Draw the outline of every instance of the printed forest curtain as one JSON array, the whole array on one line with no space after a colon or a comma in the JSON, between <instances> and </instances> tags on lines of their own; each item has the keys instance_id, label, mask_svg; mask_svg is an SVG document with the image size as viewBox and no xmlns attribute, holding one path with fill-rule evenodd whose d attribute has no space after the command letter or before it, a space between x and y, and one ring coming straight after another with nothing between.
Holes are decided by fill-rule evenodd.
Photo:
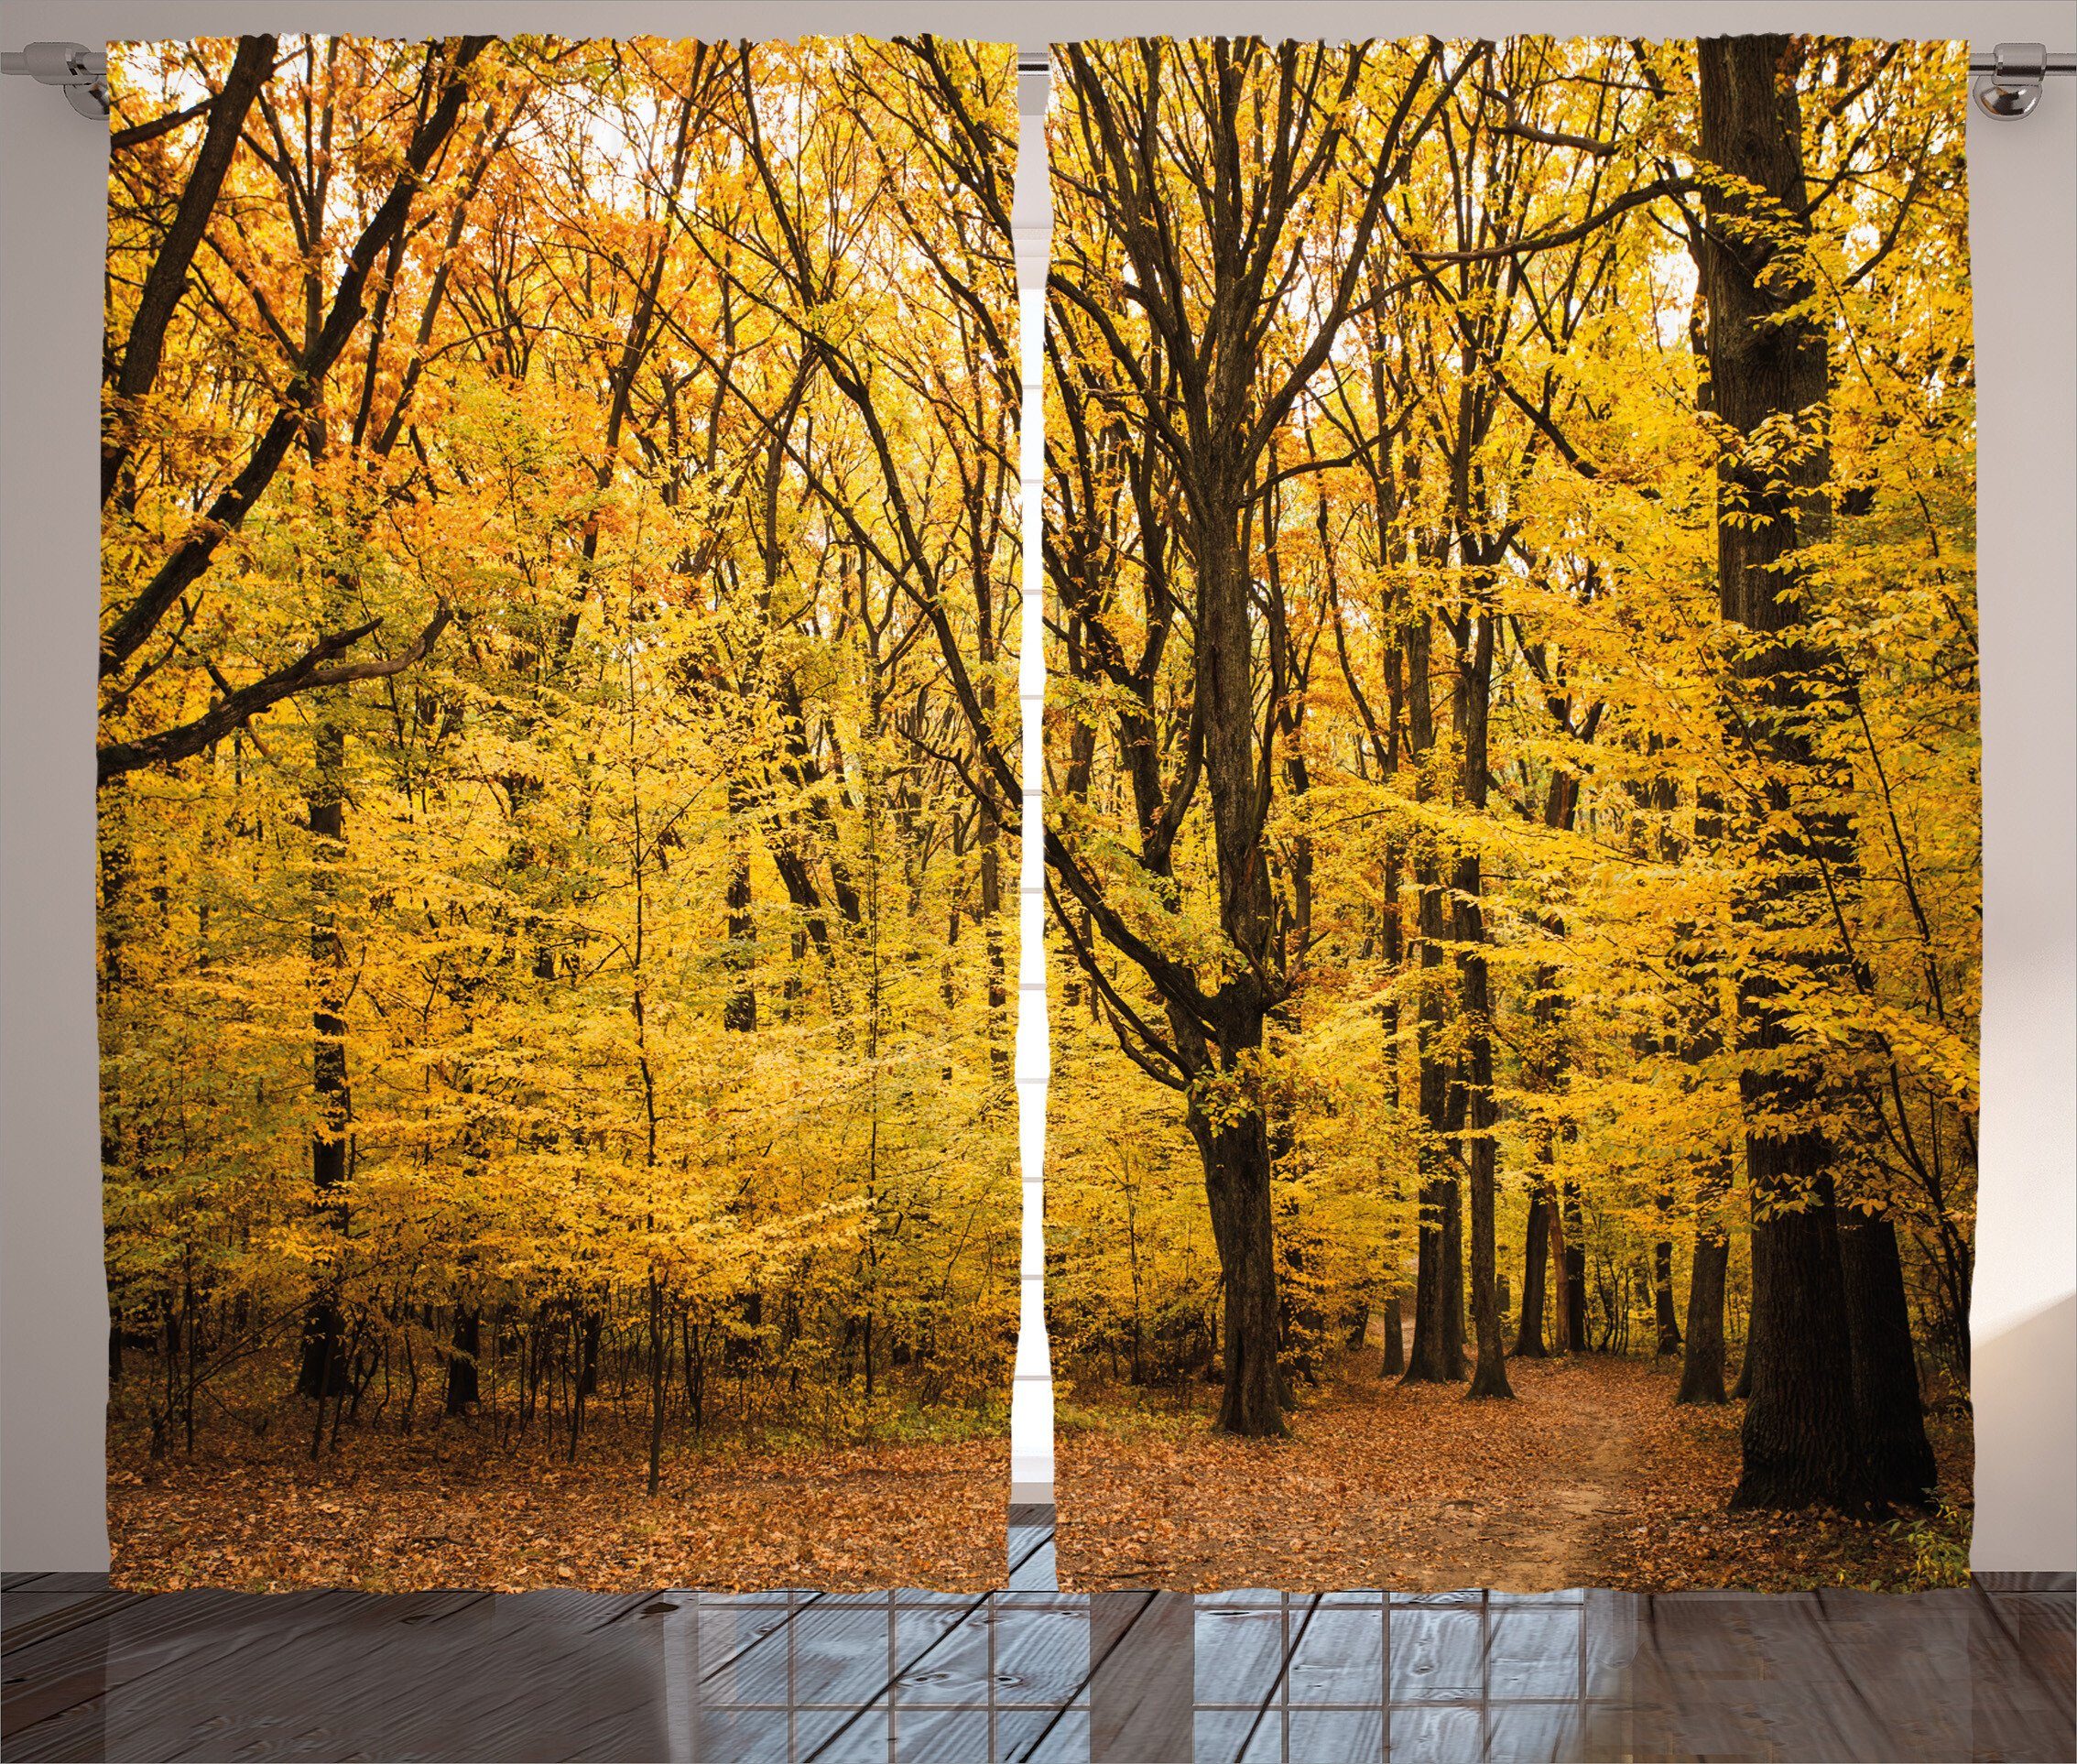
<instances>
[{"instance_id":1,"label":"printed forest curtain","mask_svg":"<svg viewBox=\"0 0 2077 1764\"><path fill-rule=\"evenodd\" d=\"M1063 1586L1221 1588L1917 1585L1958 1578L1967 1563L1967 1333L1974 1163L1979 828L1963 46L1751 37L1698 43L1122 41L1056 49L1049 132L1053 221L1046 343L1049 874L1055 898L1048 1285L1060 1407L1058 1546Z\"/></svg>"},{"instance_id":2,"label":"printed forest curtain","mask_svg":"<svg viewBox=\"0 0 2077 1764\"><path fill-rule=\"evenodd\" d=\"M1050 1079L1046 1274L1064 1588L1917 1587L1967 1567L1979 838L1963 46L1767 37L1658 43L1532 38L1333 44L1148 39L1053 50L1043 468ZM125 1585L987 1587L1002 1578L1018 1235L1006 877L1017 859L1018 332L1011 245L1014 53L931 39L755 44L279 37L117 47L104 393L100 905L113 1531Z\"/></svg>"},{"instance_id":3,"label":"printed forest curtain","mask_svg":"<svg viewBox=\"0 0 2077 1764\"><path fill-rule=\"evenodd\" d=\"M288 37L116 45L104 390L100 912L111 1400L109 1510L123 1585L989 1586L1003 1563L1018 1216L1003 877L1014 868L1018 361L1008 216L1016 128L1014 51L951 42L386 41Z\"/></svg>"}]
</instances>

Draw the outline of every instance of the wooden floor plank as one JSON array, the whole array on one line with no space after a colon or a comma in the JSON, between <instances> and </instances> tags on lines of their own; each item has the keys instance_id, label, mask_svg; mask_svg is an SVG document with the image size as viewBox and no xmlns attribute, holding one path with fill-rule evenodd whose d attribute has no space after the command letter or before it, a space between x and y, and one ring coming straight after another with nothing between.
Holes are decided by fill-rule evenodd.
<instances>
[{"instance_id":1,"label":"wooden floor plank","mask_svg":"<svg viewBox=\"0 0 2077 1764\"><path fill-rule=\"evenodd\" d=\"M169 1691L163 1681L110 1697L109 1736L142 1756L287 1758L334 1757L561 1759L600 1743L620 1757L658 1756L659 1652L647 1634L607 1626L602 1601L573 1595L557 1598L478 1598L418 1624L373 1613L278 1639L272 1648L232 1648L201 1661ZM223 1709L238 1712L232 1730L213 1725L212 1717Z\"/></svg>"},{"instance_id":2,"label":"wooden floor plank","mask_svg":"<svg viewBox=\"0 0 2077 1764\"><path fill-rule=\"evenodd\" d=\"M1195 1602L1187 1595L1127 1591L1096 1594L1090 1597L1089 1755L1093 1764L1189 1764L1193 1757L1193 1709L1196 1697L1195 1655L1197 1630Z\"/></svg>"},{"instance_id":3,"label":"wooden floor plank","mask_svg":"<svg viewBox=\"0 0 2077 1764\"><path fill-rule=\"evenodd\" d=\"M1632 1665L1630 1694L1639 1746L1673 1757L1832 1759L1966 1758L1966 1606L1933 1599L1913 1604L1888 1596L1812 1595L1670 1595L1650 1600L1652 1617Z\"/></svg>"},{"instance_id":4,"label":"wooden floor plank","mask_svg":"<svg viewBox=\"0 0 2077 1764\"><path fill-rule=\"evenodd\" d=\"M1005 1588L1015 1591L1058 1591L1051 1508L1012 1508L1013 1514L1023 1511L1044 1516L1021 1524L1014 1517L1008 1531L1009 1562Z\"/></svg>"},{"instance_id":5,"label":"wooden floor plank","mask_svg":"<svg viewBox=\"0 0 2077 1764\"><path fill-rule=\"evenodd\" d=\"M2077 1757L2077 1597L2051 1584L1917 1595L1588 1595L1584 1599L1279 1599L1275 1595L930 1597L539 1594L119 1595L99 1576L23 1576L5 1589L5 1743L9 1759L349 1759L807 1758L886 1761L889 1735L908 1764L990 1756L1047 1763L1188 1759L1705 1758L2061 1759Z\"/></svg>"},{"instance_id":6,"label":"wooden floor plank","mask_svg":"<svg viewBox=\"0 0 2077 1764\"><path fill-rule=\"evenodd\" d=\"M6 1592L0 1624L0 1651L12 1654L39 1641L56 1638L73 1626L103 1618L138 1600L143 1595L105 1592L48 1591L22 1589Z\"/></svg>"},{"instance_id":7,"label":"wooden floor plank","mask_svg":"<svg viewBox=\"0 0 2077 1764\"><path fill-rule=\"evenodd\" d=\"M1993 1591L1978 1594L1971 1600L1972 1635L1980 1640L1985 1658L2007 1675L2028 1674L2048 1707L2072 1714L2072 1684L2077 1682L2077 1636L2073 1636L2070 1612L2077 1606L2077 1594L2027 1591Z\"/></svg>"}]
</instances>

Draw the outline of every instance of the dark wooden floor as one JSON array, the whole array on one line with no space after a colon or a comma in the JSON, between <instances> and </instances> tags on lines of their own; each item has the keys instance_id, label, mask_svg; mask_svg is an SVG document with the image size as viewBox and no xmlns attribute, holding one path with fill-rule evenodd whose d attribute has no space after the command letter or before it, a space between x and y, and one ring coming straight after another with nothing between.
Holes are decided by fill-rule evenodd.
<instances>
[{"instance_id":1,"label":"dark wooden floor","mask_svg":"<svg viewBox=\"0 0 2077 1764\"><path fill-rule=\"evenodd\" d=\"M1049 1508L1015 1509L1006 1591L988 1595L474 1594L125 1595L93 1575L8 1575L5 1586L5 1755L8 1759L673 1759L963 1764L1006 1759L1103 1764L1343 1764L1343 1760L1607 1759L1963 1760L2077 1759L2071 1578L2022 1577L1908 1598L1871 1595L1062 1595L1054 1591Z\"/></svg>"}]
</instances>

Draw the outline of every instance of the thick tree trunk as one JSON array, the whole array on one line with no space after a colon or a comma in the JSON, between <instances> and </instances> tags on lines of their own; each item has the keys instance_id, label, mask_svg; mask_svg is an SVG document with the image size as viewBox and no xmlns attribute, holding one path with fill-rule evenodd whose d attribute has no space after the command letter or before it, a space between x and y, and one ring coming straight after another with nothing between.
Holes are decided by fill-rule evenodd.
<instances>
[{"instance_id":1,"label":"thick tree trunk","mask_svg":"<svg viewBox=\"0 0 2077 1764\"><path fill-rule=\"evenodd\" d=\"M1856 1420L1852 1360L1827 1147L1814 1135L1786 1140L1750 1140L1748 1155L1765 1167L1762 1181L1778 1189L1786 1177L1810 1192L1811 1203L1756 1223L1754 1235L1756 1285L1754 1340L1748 1348L1752 1384L1742 1433L1743 1470L1731 1508L1797 1508L1822 1503L1857 1513L1870 1508L1873 1493Z\"/></svg>"},{"instance_id":2,"label":"thick tree trunk","mask_svg":"<svg viewBox=\"0 0 2077 1764\"><path fill-rule=\"evenodd\" d=\"M1550 1202L1546 1191L1540 1188L1532 1195L1526 1226L1522 1298L1514 1352L1519 1357L1540 1358L1548 1356L1543 1333L1547 1261L1551 1254L1550 1213Z\"/></svg>"},{"instance_id":3,"label":"thick tree trunk","mask_svg":"<svg viewBox=\"0 0 2077 1764\"><path fill-rule=\"evenodd\" d=\"M1652 1277L1657 1356L1669 1356L1681 1352L1682 1337L1673 1296L1673 1246L1669 1239L1659 1239L1653 1245L1653 1269Z\"/></svg>"},{"instance_id":4,"label":"thick tree trunk","mask_svg":"<svg viewBox=\"0 0 2077 1764\"><path fill-rule=\"evenodd\" d=\"M1203 733L1203 778L1209 803L1222 917L1229 938L1257 971L1267 972L1273 959L1271 896L1256 805L1257 774L1252 620L1253 579L1240 534L1250 485L1214 463L1218 451L1207 434L1189 547L1198 572L1198 640L1202 651L1194 689ZM1267 1096L1244 1094L1230 1119L1210 1122L1192 1105L1188 1120L1205 1170L1212 1226L1225 1287L1223 1348L1225 1380L1218 1426L1248 1438L1283 1434L1286 1395L1277 1359L1278 1305ZM1225 989L1214 1054L1225 1078L1239 1083L1243 1063L1260 1051L1271 1000L1244 978Z\"/></svg>"},{"instance_id":5,"label":"thick tree trunk","mask_svg":"<svg viewBox=\"0 0 2077 1764\"><path fill-rule=\"evenodd\" d=\"M1876 1497L1916 1506L1927 1505L1937 1482L1937 1466L1926 1433L1897 1236L1890 1219L1845 1215L1841 1219L1840 1244L1851 1345L1856 1418Z\"/></svg>"},{"instance_id":6,"label":"thick tree trunk","mask_svg":"<svg viewBox=\"0 0 2077 1764\"><path fill-rule=\"evenodd\" d=\"M1706 1218L1699 1220L1694 1246L1681 1381L1675 1399L1676 1403L1721 1404L1726 1400L1724 1384L1724 1301L1730 1246L1719 1222Z\"/></svg>"},{"instance_id":7,"label":"thick tree trunk","mask_svg":"<svg viewBox=\"0 0 2077 1764\"><path fill-rule=\"evenodd\" d=\"M1271 1168L1265 1123L1258 1110L1221 1127L1206 1121L1192 1108L1189 1123L1203 1160L1210 1214L1224 1281L1223 1343L1224 1382L1217 1425L1224 1432L1249 1437L1278 1436L1285 1432L1283 1391L1277 1358L1278 1309L1271 1196Z\"/></svg>"},{"instance_id":8,"label":"thick tree trunk","mask_svg":"<svg viewBox=\"0 0 2077 1764\"><path fill-rule=\"evenodd\" d=\"M1506 1351L1501 1316L1496 1300L1495 1235L1495 1185L1491 1143L1488 1139L1483 1172L1475 1165L1471 1185L1472 1237L1471 1257L1472 1312L1475 1327L1476 1356L1467 1396L1473 1398L1513 1398L1505 1366Z\"/></svg>"},{"instance_id":9,"label":"thick tree trunk","mask_svg":"<svg viewBox=\"0 0 2077 1764\"><path fill-rule=\"evenodd\" d=\"M1851 833L1837 813L1808 801L1819 776L1796 715L1808 701L1801 586L1794 555L1825 527L1823 438L1807 427L1830 393L1826 338L1812 322L1787 315L1814 292L1813 275L1800 259L1808 228L1800 103L1792 77L1793 42L1784 35L1702 38L1697 44L1702 157L1737 181L1704 191L1709 223L1703 268L1711 403L1729 441L1719 464L1718 568L1722 617L1769 640L1747 647L1735 668L1752 708L1745 712L1769 764L1765 820L1756 831L1762 872L1738 906L1745 923L1779 938L1792 958L1810 946L1821 912L1811 860L1851 861ZM1821 1502L1863 1511L1874 1493L1858 1432L1832 1177L1832 1149L1812 1119L1821 1105L1820 1081L1780 999L1780 983L1761 972L1742 979L1738 1005L1743 1049L1755 1056L1740 1077L1754 1204L1755 1312L1742 1475L1733 1507L1795 1508Z\"/></svg>"},{"instance_id":10,"label":"thick tree trunk","mask_svg":"<svg viewBox=\"0 0 2077 1764\"><path fill-rule=\"evenodd\" d=\"M448 1356L443 1407L448 1415L459 1415L480 1401L481 1310L457 1303L453 1311L451 1343L452 1352Z\"/></svg>"},{"instance_id":11,"label":"thick tree trunk","mask_svg":"<svg viewBox=\"0 0 2077 1764\"><path fill-rule=\"evenodd\" d=\"M1467 1397L1511 1398L1495 1276L1498 1108L1494 1088L1493 1008L1486 958L1481 862L1475 852L1463 852L1457 860L1452 879L1453 924L1460 983L1463 1092L1466 1131L1463 1138L1470 1199L1470 1301L1476 1355ZM1474 813L1485 809L1489 779L1488 735L1495 623L1482 596L1490 586L1490 572L1481 570L1468 577L1481 597L1466 608L1457 649L1452 718L1462 748L1459 787L1463 800ZM1483 539L1473 544L1479 520L1460 489L1458 517L1466 554L1484 558ZM1453 483L1464 485L1463 474L1452 473ZM1452 1273L1462 1265L1452 1256Z\"/></svg>"},{"instance_id":12,"label":"thick tree trunk","mask_svg":"<svg viewBox=\"0 0 2077 1764\"><path fill-rule=\"evenodd\" d=\"M1441 1265L1444 1247L1442 1216L1444 1205L1443 1186L1439 1182L1425 1182L1420 1185L1411 1338L1402 1376L1406 1382L1450 1382L1461 1376L1461 1367L1445 1355L1444 1286Z\"/></svg>"}]
</instances>

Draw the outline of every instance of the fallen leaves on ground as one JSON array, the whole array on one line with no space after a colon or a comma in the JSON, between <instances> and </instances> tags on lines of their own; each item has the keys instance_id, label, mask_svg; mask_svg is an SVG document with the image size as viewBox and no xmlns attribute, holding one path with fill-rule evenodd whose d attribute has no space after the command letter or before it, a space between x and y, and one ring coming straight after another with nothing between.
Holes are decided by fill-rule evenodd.
<instances>
[{"instance_id":1,"label":"fallen leaves on ground","mask_svg":"<svg viewBox=\"0 0 2077 1764\"><path fill-rule=\"evenodd\" d=\"M1006 1552L1007 1441L990 1439L763 1452L727 1451L668 1457L659 1497L646 1497L646 1436L638 1421L611 1420L588 1431L574 1464L545 1432L502 1449L480 1424L447 1422L411 1435L362 1432L314 1464L302 1444L271 1440L153 1463L124 1441L113 1452L108 1500L115 1585L142 1592L207 1586L259 1592L344 1585L380 1593L467 1587L509 1592L546 1587L629 1592L658 1588L875 1590L893 1585L974 1592L1000 1584Z\"/></svg>"},{"instance_id":2,"label":"fallen leaves on ground","mask_svg":"<svg viewBox=\"0 0 2077 1764\"><path fill-rule=\"evenodd\" d=\"M1209 1431L1212 1390L1191 1392L1182 1404L1104 1386L1080 1386L1064 1405L1057 1448L1058 1556L1062 1590L1093 1591L1137 1586L1206 1591L1257 1586L1299 1593L1374 1586L1413 1592L1474 1586L1527 1593L1579 1585L1664 1589L1734 1586L1772 1592L1832 1584L1903 1587L1951 1576L1954 1531L1966 1566L1966 1508L1932 1528L1856 1522L1820 1513L1731 1515L1724 1508L1737 1475L1739 1408L1675 1408L1677 1367L1669 1363L1578 1355L1558 1361L1509 1361L1515 1401L1466 1401L1462 1385L1408 1386L1345 1366L1294 1413L1288 1440L1243 1442ZM1965 1502L1969 1478L1965 1441L1939 1436L1944 1483Z\"/></svg>"},{"instance_id":3,"label":"fallen leaves on ground","mask_svg":"<svg viewBox=\"0 0 2077 1764\"><path fill-rule=\"evenodd\" d=\"M1941 1469L1941 1511L1861 1521L1820 1509L1793 1512L1731 1512L1728 1503L1740 1474L1739 1432L1745 1406L1674 1407L1669 1399L1675 1378L1669 1371L1662 1379L1664 1398L1635 1416L1638 1470L1620 1506L1600 1529L1601 1573L1593 1584L1643 1592L1728 1586L1776 1593L1833 1586L1902 1592L1965 1583L1973 1503L1973 1443L1967 1420L1941 1410L1928 1417L1928 1431Z\"/></svg>"}]
</instances>

